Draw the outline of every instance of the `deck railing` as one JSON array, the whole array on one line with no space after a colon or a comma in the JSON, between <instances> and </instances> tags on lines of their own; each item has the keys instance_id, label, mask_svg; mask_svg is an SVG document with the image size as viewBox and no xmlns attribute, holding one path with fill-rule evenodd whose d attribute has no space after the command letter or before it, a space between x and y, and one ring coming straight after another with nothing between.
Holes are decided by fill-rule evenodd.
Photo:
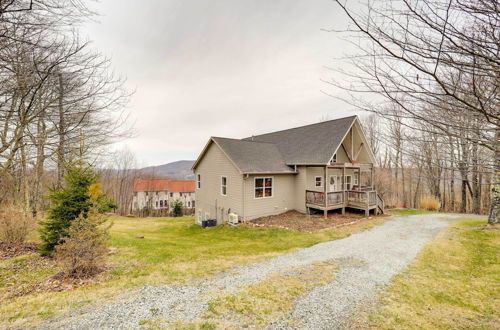
<instances>
[{"instance_id":1,"label":"deck railing","mask_svg":"<svg viewBox=\"0 0 500 330\"><path fill-rule=\"evenodd\" d=\"M372 206L377 205L378 200L378 196L376 191L349 191L327 192L327 197L325 200L325 193L316 191L306 190L306 203L308 204L320 206L325 207L329 206L333 206L341 204L346 204L347 207L349 204L362 205L367 205Z\"/></svg>"}]
</instances>

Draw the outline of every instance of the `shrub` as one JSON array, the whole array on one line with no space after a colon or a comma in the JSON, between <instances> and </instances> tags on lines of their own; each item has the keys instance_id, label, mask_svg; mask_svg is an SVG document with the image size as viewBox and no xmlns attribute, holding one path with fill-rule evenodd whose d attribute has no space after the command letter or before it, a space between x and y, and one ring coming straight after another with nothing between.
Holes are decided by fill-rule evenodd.
<instances>
[{"instance_id":1,"label":"shrub","mask_svg":"<svg viewBox=\"0 0 500 330\"><path fill-rule=\"evenodd\" d=\"M439 211L440 207L440 202L436 199L432 197L425 197L420 200L420 208L431 211Z\"/></svg>"},{"instance_id":2,"label":"shrub","mask_svg":"<svg viewBox=\"0 0 500 330\"><path fill-rule=\"evenodd\" d=\"M12 206L0 208L0 240L6 247L15 247L24 245L30 230L33 226L32 218L26 212L20 208Z\"/></svg>"},{"instance_id":3,"label":"shrub","mask_svg":"<svg viewBox=\"0 0 500 330\"><path fill-rule=\"evenodd\" d=\"M173 207L173 216L175 217L179 217L183 216L183 205L182 201L178 200L176 200Z\"/></svg>"},{"instance_id":4,"label":"shrub","mask_svg":"<svg viewBox=\"0 0 500 330\"><path fill-rule=\"evenodd\" d=\"M89 195L92 206L86 216L82 213L77 219L73 220L67 232L67 236L63 240L62 244L55 247L55 257L63 270L63 274L68 277L81 278L92 276L104 269L108 253L109 241L109 235L108 230L110 226L103 226L107 219L99 212L98 201L102 195L101 185L98 183L89 187Z\"/></svg>"},{"instance_id":5,"label":"shrub","mask_svg":"<svg viewBox=\"0 0 500 330\"><path fill-rule=\"evenodd\" d=\"M48 216L46 220L41 222L41 237L42 241L41 250L41 255L51 255L56 245L60 244L62 240L68 235L68 231L72 221L80 217L87 218L90 208L94 206L99 213L105 212L109 210L109 201L106 200L106 196L102 193L93 203L90 199L89 188L98 181L98 176L92 169L82 166L71 166L67 171L65 178L65 187L53 191L49 196L52 205L48 211Z\"/></svg>"}]
</instances>

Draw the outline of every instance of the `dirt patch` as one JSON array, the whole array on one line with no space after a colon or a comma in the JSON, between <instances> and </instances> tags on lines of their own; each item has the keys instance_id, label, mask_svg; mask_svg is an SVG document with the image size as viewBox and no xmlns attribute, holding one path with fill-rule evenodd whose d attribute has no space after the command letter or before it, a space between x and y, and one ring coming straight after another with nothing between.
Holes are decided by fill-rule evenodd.
<instances>
[{"instance_id":1,"label":"dirt patch","mask_svg":"<svg viewBox=\"0 0 500 330\"><path fill-rule=\"evenodd\" d=\"M383 217L387 217L387 215L383 215L367 217L360 213L347 212L343 215L339 213L329 213L326 219L323 215L315 214L309 215L297 212L298 211L288 211L288 212L278 215L260 218L243 223L242 226L279 229L296 230L309 232L313 232L325 229L345 226L366 221L370 221L376 218Z\"/></svg>"},{"instance_id":2,"label":"dirt patch","mask_svg":"<svg viewBox=\"0 0 500 330\"><path fill-rule=\"evenodd\" d=\"M18 245L10 246L2 242L0 242L0 260L3 260L17 257L35 252L38 250L38 245L34 243L26 243L22 245Z\"/></svg>"}]
</instances>

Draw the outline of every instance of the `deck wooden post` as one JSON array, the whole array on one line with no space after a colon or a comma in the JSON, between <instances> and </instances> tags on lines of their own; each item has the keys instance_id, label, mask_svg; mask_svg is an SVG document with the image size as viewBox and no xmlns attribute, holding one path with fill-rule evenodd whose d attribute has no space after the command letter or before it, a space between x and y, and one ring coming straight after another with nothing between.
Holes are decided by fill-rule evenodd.
<instances>
[{"instance_id":1,"label":"deck wooden post","mask_svg":"<svg viewBox=\"0 0 500 330\"><path fill-rule=\"evenodd\" d=\"M371 168L371 175L370 182L371 180L370 184L372 191L374 188L374 166L372 163Z\"/></svg>"},{"instance_id":2,"label":"deck wooden post","mask_svg":"<svg viewBox=\"0 0 500 330\"><path fill-rule=\"evenodd\" d=\"M341 189L343 193L343 202L342 213L344 216L345 212L345 207L347 204L347 198L348 198L347 194L345 190L345 163L344 166L342 168L342 187Z\"/></svg>"},{"instance_id":3,"label":"deck wooden post","mask_svg":"<svg viewBox=\"0 0 500 330\"><path fill-rule=\"evenodd\" d=\"M327 165L325 165L324 170L324 178L323 182L324 188L324 205L325 203L324 218L326 219L328 215L327 206L328 208L328 202L327 185Z\"/></svg>"},{"instance_id":4,"label":"deck wooden post","mask_svg":"<svg viewBox=\"0 0 500 330\"><path fill-rule=\"evenodd\" d=\"M366 194L366 203L365 216L368 217L369 215L369 192L364 193Z\"/></svg>"}]
</instances>

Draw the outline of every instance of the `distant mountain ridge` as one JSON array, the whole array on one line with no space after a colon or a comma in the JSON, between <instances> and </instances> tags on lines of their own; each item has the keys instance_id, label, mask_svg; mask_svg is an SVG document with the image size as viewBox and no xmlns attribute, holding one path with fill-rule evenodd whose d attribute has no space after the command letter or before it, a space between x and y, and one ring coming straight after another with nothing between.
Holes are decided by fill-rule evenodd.
<instances>
[{"instance_id":1,"label":"distant mountain ridge","mask_svg":"<svg viewBox=\"0 0 500 330\"><path fill-rule=\"evenodd\" d=\"M145 167L146 168L138 169L140 173L153 175L158 176L166 176L172 179L183 180L194 180L194 175L191 169L195 161L193 160L181 160L161 165Z\"/></svg>"}]
</instances>

